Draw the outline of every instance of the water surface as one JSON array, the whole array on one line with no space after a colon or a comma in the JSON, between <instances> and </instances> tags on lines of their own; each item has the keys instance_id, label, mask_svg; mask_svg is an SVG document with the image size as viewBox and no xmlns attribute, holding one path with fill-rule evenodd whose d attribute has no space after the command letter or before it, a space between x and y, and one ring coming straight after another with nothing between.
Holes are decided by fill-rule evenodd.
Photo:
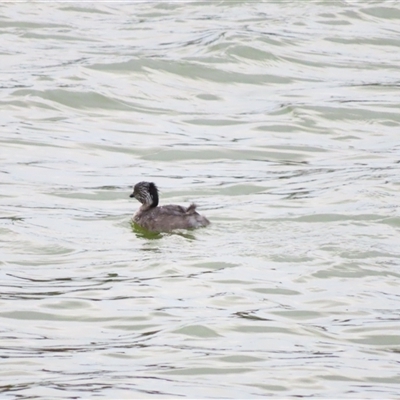
<instances>
[{"instance_id":1,"label":"water surface","mask_svg":"<svg viewBox=\"0 0 400 400\"><path fill-rule=\"evenodd\" d=\"M264 397L397 398L400 390L399 280L400 275L399 159L400 9L394 2L220 2L210 3L3 3L0 7L1 59L0 203L1 279L0 314L0 389L4 398L260 398ZM151 235L132 229L129 220L139 204L128 197L132 185L141 180L155 181L161 189L161 203L196 203L213 224L198 231Z\"/></svg>"}]
</instances>

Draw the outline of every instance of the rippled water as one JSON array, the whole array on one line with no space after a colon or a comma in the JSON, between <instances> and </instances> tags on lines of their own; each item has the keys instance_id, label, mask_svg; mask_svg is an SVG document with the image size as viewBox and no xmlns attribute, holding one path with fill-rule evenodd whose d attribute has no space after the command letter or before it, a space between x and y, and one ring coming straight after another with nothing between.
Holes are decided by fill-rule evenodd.
<instances>
[{"instance_id":1,"label":"rippled water","mask_svg":"<svg viewBox=\"0 0 400 400\"><path fill-rule=\"evenodd\" d=\"M0 4L1 103L0 202L1 280L0 313L0 388L3 398L179 398L337 397L348 398L398 398L400 391L400 296L399 137L400 115L400 8L396 2L220 2L196 3L4 3ZM139 204L128 197L133 184L141 180L155 181L161 189L161 202L187 204L194 200L213 225L197 231L148 236L131 228L129 220Z\"/></svg>"}]
</instances>

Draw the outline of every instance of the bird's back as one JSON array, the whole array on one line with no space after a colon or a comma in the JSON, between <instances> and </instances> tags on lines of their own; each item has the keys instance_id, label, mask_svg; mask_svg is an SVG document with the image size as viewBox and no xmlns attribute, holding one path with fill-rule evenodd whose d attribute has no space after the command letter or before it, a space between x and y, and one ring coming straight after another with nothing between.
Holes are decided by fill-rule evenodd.
<instances>
[{"instance_id":1,"label":"bird's back","mask_svg":"<svg viewBox=\"0 0 400 400\"><path fill-rule=\"evenodd\" d=\"M196 204L192 204L187 208L177 205L167 205L159 207L145 208L141 207L133 218L133 221L143 228L150 231L157 232L165 232L177 229L192 229L206 226L210 223L207 219L196 212Z\"/></svg>"}]
</instances>

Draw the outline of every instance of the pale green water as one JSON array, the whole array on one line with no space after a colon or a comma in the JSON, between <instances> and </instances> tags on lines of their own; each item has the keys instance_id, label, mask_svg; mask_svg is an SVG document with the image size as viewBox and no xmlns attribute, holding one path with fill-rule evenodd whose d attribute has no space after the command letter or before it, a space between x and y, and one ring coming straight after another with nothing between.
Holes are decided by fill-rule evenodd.
<instances>
[{"instance_id":1,"label":"pale green water","mask_svg":"<svg viewBox=\"0 0 400 400\"><path fill-rule=\"evenodd\" d=\"M395 2L319 2L107 3L1 3L0 8L1 57L0 252L0 388L3 398L259 398L263 397L398 398L400 393L400 316L399 312L400 262L399 169L400 153L400 7ZM194 203L213 222L209 228L182 234L164 234L152 238L132 231L128 221L139 204L128 197L133 184L141 180L154 180L162 190L161 203Z\"/></svg>"}]
</instances>

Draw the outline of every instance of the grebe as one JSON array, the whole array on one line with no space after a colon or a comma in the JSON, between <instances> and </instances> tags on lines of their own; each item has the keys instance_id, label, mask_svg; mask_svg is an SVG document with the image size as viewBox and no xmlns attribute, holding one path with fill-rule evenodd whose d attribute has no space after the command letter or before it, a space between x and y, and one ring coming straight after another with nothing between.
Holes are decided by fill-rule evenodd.
<instances>
[{"instance_id":1,"label":"grebe","mask_svg":"<svg viewBox=\"0 0 400 400\"><path fill-rule=\"evenodd\" d=\"M188 208L177 205L172 205L158 206L159 201L158 190L157 186L152 182L138 182L133 189L133 193L129 196L136 198L142 205L131 220L141 227L149 231L158 232L167 232L176 229L192 229L206 226L210 224L209 220L196 212L196 205L192 203Z\"/></svg>"}]
</instances>

